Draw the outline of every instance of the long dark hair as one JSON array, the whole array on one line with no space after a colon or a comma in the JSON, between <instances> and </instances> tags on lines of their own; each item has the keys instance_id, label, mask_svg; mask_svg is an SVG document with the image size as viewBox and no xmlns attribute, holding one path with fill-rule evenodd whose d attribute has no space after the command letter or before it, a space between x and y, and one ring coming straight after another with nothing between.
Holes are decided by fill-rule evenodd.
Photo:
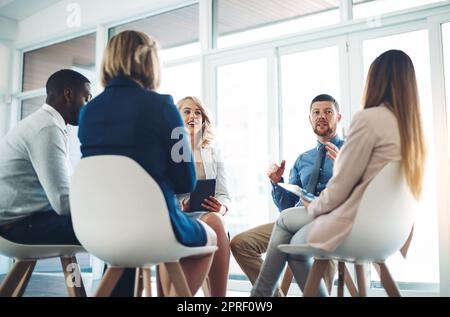
<instances>
[{"instance_id":1,"label":"long dark hair","mask_svg":"<svg viewBox=\"0 0 450 317\"><path fill-rule=\"evenodd\" d=\"M402 163L407 183L413 195L418 199L422 191L426 153L426 148L421 121L419 97L415 72L413 64L409 56L401 50L389 50L379 56L371 65L368 74L363 101L363 107L368 108L375 107L383 104L393 112L397 119L400 134Z\"/></svg>"}]
</instances>

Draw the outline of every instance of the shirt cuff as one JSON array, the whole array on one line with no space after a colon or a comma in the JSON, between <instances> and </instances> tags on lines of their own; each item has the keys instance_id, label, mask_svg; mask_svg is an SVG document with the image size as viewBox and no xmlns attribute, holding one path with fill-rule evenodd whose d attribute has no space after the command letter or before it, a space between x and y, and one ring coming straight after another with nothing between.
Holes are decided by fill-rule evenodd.
<instances>
[{"instance_id":1,"label":"shirt cuff","mask_svg":"<svg viewBox=\"0 0 450 317\"><path fill-rule=\"evenodd\" d=\"M271 186L272 184L273 189L278 189L279 187L277 184L279 183L274 183L271 181L270 180ZM284 183L284 181L283 177L282 177L279 182L280 183Z\"/></svg>"}]
</instances>

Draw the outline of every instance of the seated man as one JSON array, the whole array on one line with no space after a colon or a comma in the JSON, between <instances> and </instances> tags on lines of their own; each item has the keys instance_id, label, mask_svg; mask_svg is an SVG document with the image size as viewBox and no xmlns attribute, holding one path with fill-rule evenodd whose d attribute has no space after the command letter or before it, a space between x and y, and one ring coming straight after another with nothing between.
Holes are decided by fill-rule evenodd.
<instances>
[{"instance_id":1,"label":"seated man","mask_svg":"<svg viewBox=\"0 0 450 317\"><path fill-rule=\"evenodd\" d=\"M338 102L330 95L322 94L313 99L310 106L310 122L317 137L318 142L316 147L300 155L296 161L290 172L289 183L297 185L318 196L332 176L333 164L335 158L344 141L337 134L337 126L341 119ZM266 252L275 222L271 222L248 230L234 237L231 242L231 250L236 260L253 285L257 278L261 269L262 261L261 255ZM280 165L273 164L267 173L273 188L272 195L274 201L280 212L288 208L302 206L300 198L294 194L287 191L277 184L284 181L282 176L285 169L285 161L283 160ZM327 284L330 289L335 270L334 266L327 275ZM280 292L276 295L281 296Z\"/></svg>"},{"instance_id":2,"label":"seated man","mask_svg":"<svg viewBox=\"0 0 450 317\"><path fill-rule=\"evenodd\" d=\"M61 70L50 76L46 84L47 97L46 102L41 108L17 124L0 142L0 235L13 242L27 244L80 244L74 233L70 216L69 196L70 174L70 163L68 157L68 138L66 128L67 124L78 125L78 118L81 107L92 98L91 93L90 81L79 73L72 70Z\"/></svg>"}]
</instances>

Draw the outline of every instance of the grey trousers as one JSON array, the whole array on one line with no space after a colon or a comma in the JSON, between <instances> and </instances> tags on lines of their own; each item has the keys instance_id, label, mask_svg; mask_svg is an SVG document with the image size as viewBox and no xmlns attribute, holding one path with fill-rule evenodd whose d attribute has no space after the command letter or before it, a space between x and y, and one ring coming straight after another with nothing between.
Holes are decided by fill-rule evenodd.
<instances>
[{"instance_id":1,"label":"grey trousers","mask_svg":"<svg viewBox=\"0 0 450 317\"><path fill-rule=\"evenodd\" d=\"M282 252L277 248L281 244L289 244L291 241L296 244L302 244L306 243L309 229L309 225L313 219L306 211L304 207L294 207L282 211L274 227L269 243L265 260L262 266L261 271L257 279L251 292L251 297L272 297L277 287L277 283L286 264L288 262L290 267L299 286L303 290L310 270L312 266L313 260L311 257L299 255L293 256ZM328 294L324 281L320 283L319 296L327 296Z\"/></svg>"}]
</instances>

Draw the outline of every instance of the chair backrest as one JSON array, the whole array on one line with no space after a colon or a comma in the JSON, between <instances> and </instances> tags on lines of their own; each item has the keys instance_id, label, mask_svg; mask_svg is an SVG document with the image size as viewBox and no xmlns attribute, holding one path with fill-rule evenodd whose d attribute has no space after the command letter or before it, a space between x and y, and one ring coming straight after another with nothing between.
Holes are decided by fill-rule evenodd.
<instances>
[{"instance_id":1,"label":"chair backrest","mask_svg":"<svg viewBox=\"0 0 450 317\"><path fill-rule=\"evenodd\" d=\"M382 261L386 259L400 249L406 241L411 231L415 216L417 206L417 202L413 196L406 182L400 161L388 163L370 183L366 189L362 198L351 232L337 249L332 253L337 253L342 256L359 260Z\"/></svg>"},{"instance_id":2,"label":"chair backrest","mask_svg":"<svg viewBox=\"0 0 450 317\"><path fill-rule=\"evenodd\" d=\"M70 192L70 201L72 218L75 234L83 246L91 253L113 266L139 267L144 262L151 264L162 262L168 259L168 254L179 246L172 228L166 202L160 187L153 179L141 166L131 159L123 156L106 155L85 158L80 161L73 176Z\"/></svg>"}]
</instances>

